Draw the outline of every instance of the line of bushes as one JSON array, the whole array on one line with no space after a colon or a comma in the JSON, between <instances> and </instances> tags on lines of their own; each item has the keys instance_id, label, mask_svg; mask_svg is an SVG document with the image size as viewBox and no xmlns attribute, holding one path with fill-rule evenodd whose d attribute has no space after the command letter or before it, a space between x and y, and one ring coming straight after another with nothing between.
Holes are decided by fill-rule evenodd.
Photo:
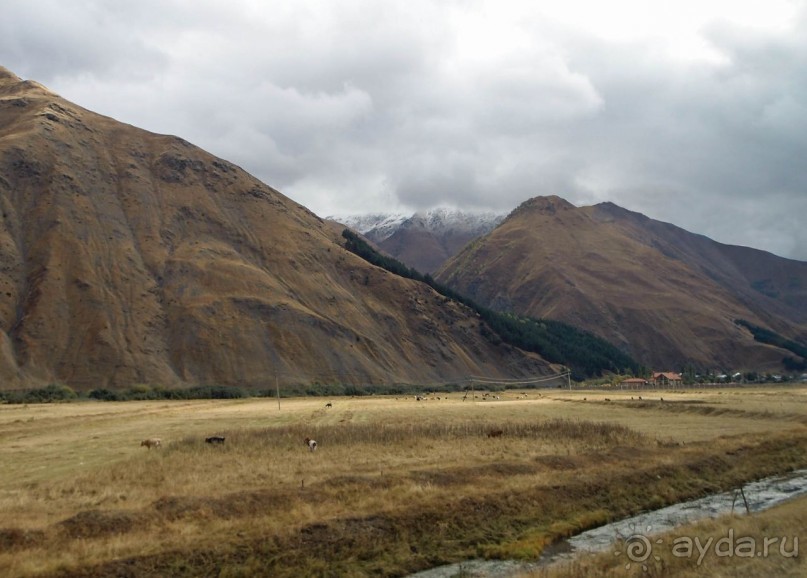
<instances>
[{"instance_id":1,"label":"line of bushes","mask_svg":"<svg viewBox=\"0 0 807 578\"><path fill-rule=\"evenodd\" d=\"M78 392L66 385L51 384L46 387L22 390L0 391L0 403L17 404L52 403L88 400L105 401L183 400L202 399L236 399L254 397L274 397L278 394L275 388L255 389L232 386L196 386L185 388L169 389L159 386L138 385L121 389L100 388ZM416 395L428 393L457 393L470 391L471 387L466 380L459 380L455 383L425 384L396 383L392 384L362 384L356 385L337 383L304 383L284 384L280 389L280 397L308 396L321 397L351 396L360 397L378 395ZM486 384L477 386L476 390L493 391L504 391L508 389L545 389L552 386L538 384L516 385L509 387L505 384Z\"/></svg>"},{"instance_id":2,"label":"line of bushes","mask_svg":"<svg viewBox=\"0 0 807 578\"><path fill-rule=\"evenodd\" d=\"M22 390L0 391L0 403L19 404L65 402L79 400L120 401L149 400L227 399L234 399L248 397L247 393L242 389L236 386L195 386L187 388L170 389L145 385L138 385L122 389L97 388L84 392L77 392L67 385L51 384L44 387Z\"/></svg>"},{"instance_id":3,"label":"line of bushes","mask_svg":"<svg viewBox=\"0 0 807 578\"><path fill-rule=\"evenodd\" d=\"M14 404L29 403L45 403L69 401L77 399L79 395L76 391L65 385L51 384L45 387L25 390L0 391L0 403L10 403Z\"/></svg>"}]
</instances>

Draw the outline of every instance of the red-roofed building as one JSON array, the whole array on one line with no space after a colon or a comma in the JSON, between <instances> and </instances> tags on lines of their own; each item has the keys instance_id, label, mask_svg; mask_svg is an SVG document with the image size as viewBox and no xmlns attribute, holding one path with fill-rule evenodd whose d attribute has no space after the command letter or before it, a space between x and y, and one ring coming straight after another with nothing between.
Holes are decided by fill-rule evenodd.
<instances>
[{"instance_id":1,"label":"red-roofed building","mask_svg":"<svg viewBox=\"0 0 807 578\"><path fill-rule=\"evenodd\" d=\"M648 384L648 380L641 378L629 378L621 381L621 386L627 388L632 389L645 388Z\"/></svg>"},{"instance_id":2,"label":"red-roofed building","mask_svg":"<svg viewBox=\"0 0 807 578\"><path fill-rule=\"evenodd\" d=\"M681 375L674 372L658 372L653 374L653 381L656 386L667 387L674 387L681 386L683 382Z\"/></svg>"}]
</instances>

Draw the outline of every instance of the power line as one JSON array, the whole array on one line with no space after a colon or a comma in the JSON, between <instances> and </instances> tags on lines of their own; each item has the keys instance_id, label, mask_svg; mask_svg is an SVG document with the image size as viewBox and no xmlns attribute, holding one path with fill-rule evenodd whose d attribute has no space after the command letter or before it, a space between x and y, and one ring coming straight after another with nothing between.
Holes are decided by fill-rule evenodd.
<instances>
[{"instance_id":1,"label":"power line","mask_svg":"<svg viewBox=\"0 0 807 578\"><path fill-rule=\"evenodd\" d=\"M570 375L569 371L564 373L558 374L550 376L546 376L531 378L490 378L478 376L469 376L467 381L478 383L494 385L531 385L548 381L552 381L564 378L568 378Z\"/></svg>"}]
</instances>

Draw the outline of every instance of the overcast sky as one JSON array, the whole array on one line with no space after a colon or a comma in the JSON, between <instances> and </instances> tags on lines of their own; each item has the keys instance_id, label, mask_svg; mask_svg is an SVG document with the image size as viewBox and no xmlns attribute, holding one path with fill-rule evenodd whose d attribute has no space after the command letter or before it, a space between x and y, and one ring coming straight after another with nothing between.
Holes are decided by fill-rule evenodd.
<instances>
[{"instance_id":1,"label":"overcast sky","mask_svg":"<svg viewBox=\"0 0 807 578\"><path fill-rule=\"evenodd\" d=\"M321 215L426 209L438 205L506 212L532 196L556 194L579 206L608 201L723 242L751 246L807 262L807 0L675 0L442 1L330 0L3 0L0 16L0 64L23 78L37 80L77 104L154 132L176 134L236 164Z\"/></svg>"}]
</instances>

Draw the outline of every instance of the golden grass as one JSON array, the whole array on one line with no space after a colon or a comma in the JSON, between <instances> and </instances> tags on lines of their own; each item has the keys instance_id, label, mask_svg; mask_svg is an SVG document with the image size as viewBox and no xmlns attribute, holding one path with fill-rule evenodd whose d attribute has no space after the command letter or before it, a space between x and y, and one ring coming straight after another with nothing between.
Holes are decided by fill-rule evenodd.
<instances>
[{"instance_id":1,"label":"golden grass","mask_svg":"<svg viewBox=\"0 0 807 578\"><path fill-rule=\"evenodd\" d=\"M0 407L0 493L0 573L4 576L61 575L103 576L124 560L144 575L250 572L249 568L272 568L272 575L293 575L294 567L345 575L394 574L472 556L534 556L550 541L632 511L658 506L807 462L804 390L781 390L795 400L779 409L769 391L663 393L665 401L637 403L614 393L552 391L500 394L500 401L462 402L459 394L418 402L410 397L336 398L327 410L324 399L281 400L261 399L214 401L86 403ZM162 437L165 447L149 451L138 444L145 437ZM208 446L202 438L215 434L227 436L224 446ZM301 442L306 435L319 440L319 451L309 453ZM692 407L728 408L728 413L693 411ZM491 430L502 430L501 437L488 437Z\"/></svg>"}]
</instances>

